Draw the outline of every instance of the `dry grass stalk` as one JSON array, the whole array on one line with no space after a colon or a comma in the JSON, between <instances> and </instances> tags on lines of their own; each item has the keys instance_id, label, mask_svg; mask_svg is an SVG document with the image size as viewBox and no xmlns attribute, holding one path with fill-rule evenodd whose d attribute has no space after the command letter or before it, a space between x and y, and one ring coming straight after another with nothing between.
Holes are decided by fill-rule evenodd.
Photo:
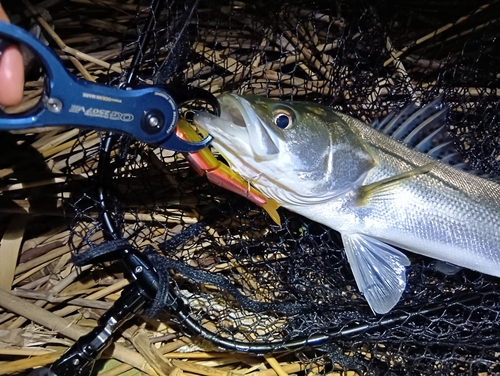
<instances>
[{"instance_id":1,"label":"dry grass stalk","mask_svg":"<svg viewBox=\"0 0 500 376\"><path fill-rule=\"evenodd\" d=\"M139 329L134 333L132 334L131 341L134 346L138 351L148 362L155 370L160 376L168 375L175 369L170 362L163 357L160 351L157 350L152 344L146 333L143 329Z\"/></svg>"},{"instance_id":2,"label":"dry grass stalk","mask_svg":"<svg viewBox=\"0 0 500 376\"><path fill-rule=\"evenodd\" d=\"M70 0L71 2L76 3L84 4L94 6L101 6L107 8L119 9L132 12L141 11L150 9L146 7L138 7L137 5L133 4L120 3L115 1L101 0Z\"/></svg>"},{"instance_id":3,"label":"dry grass stalk","mask_svg":"<svg viewBox=\"0 0 500 376\"><path fill-rule=\"evenodd\" d=\"M342 88L331 87L329 79L339 70L344 69L346 78L350 75L346 67L335 66L333 57L340 44L336 33L344 28L343 20L320 12L290 9L277 30L267 30L251 17L247 18L248 31L236 34L231 30L200 25L199 32L206 37L194 43L192 50L201 58L181 72L187 81L216 93L234 89L244 92L291 96L311 94L330 95L342 92ZM82 325L93 326L101 310L106 309L128 283L121 274L108 276L110 285L104 287L95 280L82 282L79 271L69 263L68 229L55 223L51 231L38 232L29 239L24 239L25 227L9 229L4 233L0 250L4 258L0 267L0 283L6 291L17 287L11 294L0 290L0 306L6 311L0 315L1 328L26 328L27 319L74 340L86 332ZM134 367L148 374L231 376L241 374L260 376L270 376L306 372L306 364L296 361L282 362L272 356L256 357L206 351L185 352L181 350L189 340L172 336L173 328L152 329L148 327L128 337L139 351L125 348L121 337L112 355L123 363L100 374L105 376L118 375ZM81 12L99 7L114 12L112 16L101 19L72 22L70 17L55 21L56 30L27 1L23 0L45 32L58 47L63 59L72 63L80 76L92 81L121 73L131 60L111 64L122 50L116 48L117 35L109 38L100 32L126 33L124 26L135 14L137 5L109 0L69 0L70 4L78 4ZM149 178L145 171L163 174L166 186L183 190L182 201L177 197L165 203L131 206L124 209L124 231L137 246L156 245L178 233L188 225L198 222L200 215L195 210L200 200L177 180L176 170L183 166L176 155L157 148L144 150L139 146L132 145L138 152L137 160L117 171L124 185L131 184L131 175L140 182ZM2 193L15 192L21 194L35 188L47 189L67 183L84 183L95 171L97 164L96 151L101 135L88 132L83 138L79 130L59 127L30 130L27 134L38 134L31 146L39 152L54 175L26 183L20 180L10 180L1 189ZM175 256L194 266L216 273L235 275L234 280L251 292L253 299L263 301L273 298L248 271L253 262L266 261L280 262L286 258L285 254L277 253L264 260L238 260L229 253L224 261L210 258L213 241L199 241L190 249L179 249ZM378 81L376 86L367 88L366 100L358 105L357 109L370 109L379 95L386 93L397 79L406 79L409 85L417 85L412 79L413 69L438 70L443 61L418 59L406 54L409 48L429 42L437 35L468 19L470 15L420 38L399 50L387 39L386 48L392 55L384 64L391 65L392 77ZM246 321L259 335L284 327L286 320L246 314L241 317L227 309L227 302L209 302L192 293L194 311L207 312L206 304L220 317L205 321L205 328L217 331L218 327ZM26 359L3 362L0 367L4 374L26 370L33 366L51 363L59 353L44 354L48 351L42 344L33 350L14 347L0 350L0 354L22 356ZM26 82L26 91L21 106L7 109L7 113L22 112L36 104L42 92L43 81ZM217 239L218 244L229 247L247 239L254 239L264 235L260 232L225 238L213 228L207 232ZM47 246L47 251L26 262L18 263L17 255L38 246ZM17 208L5 208L0 211L27 213L34 208L28 200L15 200ZM457 92L466 90L469 96L479 96L484 88L457 88L448 89ZM282 73L282 66L294 64L301 74ZM85 223L73 227L73 233L86 234L90 227ZM268 60L266 53L277 53L282 47L288 51L279 58ZM0 179L16 175L12 168L0 169ZM59 207L51 210L36 209L38 214L63 214ZM246 223L232 219L221 224L223 229ZM203 293L219 293L219 289L209 285L200 286ZM311 376L324 371L319 365L309 370ZM96 244L102 240L102 232L97 231L92 239ZM318 22L328 24L330 32L323 32ZM157 351L150 345L161 335ZM68 188L59 197L67 197L73 194ZM67 33L69 26L77 28L78 33ZM34 216L22 215L14 217L34 220ZM97 212L90 210L86 214L96 219ZM83 314L88 315L92 320L80 320ZM19 296L38 302L30 304ZM479 8L476 13L488 9L486 5ZM491 89L493 93L500 95L500 89ZM11 245L4 240L11 236ZM422 86L435 84L431 80ZM201 255L196 261L191 255ZM40 275L41 269L50 275ZM147 231L140 227L146 222Z\"/></svg>"},{"instance_id":4,"label":"dry grass stalk","mask_svg":"<svg viewBox=\"0 0 500 376\"><path fill-rule=\"evenodd\" d=\"M121 290L130 283L128 280L122 280L114 284L106 287L92 294L88 295L87 299L91 300L95 300L100 299ZM69 305L61 309L54 311L54 314L61 316L66 316L74 312L80 308L76 306Z\"/></svg>"},{"instance_id":5,"label":"dry grass stalk","mask_svg":"<svg viewBox=\"0 0 500 376\"><path fill-rule=\"evenodd\" d=\"M264 357L269 364L276 373L279 376L287 376L288 374L282 367L279 363L274 356L270 355L265 355Z\"/></svg>"},{"instance_id":6,"label":"dry grass stalk","mask_svg":"<svg viewBox=\"0 0 500 376\"><path fill-rule=\"evenodd\" d=\"M55 297L48 293L32 291L20 289L15 289L12 293L20 297L30 299L43 300L49 303L55 304L65 302L68 304L75 305L81 307L85 307L94 308L98 309L105 310L109 309L112 305L112 303L104 302L92 299L82 298L69 299L63 296L59 297Z\"/></svg>"},{"instance_id":7,"label":"dry grass stalk","mask_svg":"<svg viewBox=\"0 0 500 376\"><path fill-rule=\"evenodd\" d=\"M487 9L491 4L487 3L482 5L472 13L468 15L460 17L458 20L453 23L449 23L441 27L433 32L426 35L418 39L412 43L398 51L391 51L391 58L384 62L384 66L388 65L401 56L412 47L419 45L438 35L467 20L472 16Z\"/></svg>"},{"instance_id":8,"label":"dry grass stalk","mask_svg":"<svg viewBox=\"0 0 500 376\"><path fill-rule=\"evenodd\" d=\"M16 361L12 361L7 364L0 366L0 375L10 375L22 371L33 368L49 365L58 359L62 355L62 351L57 352L53 352L49 354L40 355L27 357L28 358L18 360Z\"/></svg>"},{"instance_id":9,"label":"dry grass stalk","mask_svg":"<svg viewBox=\"0 0 500 376\"><path fill-rule=\"evenodd\" d=\"M49 265L54 261L50 260L43 263L41 264L32 268L26 272L27 273L22 274L13 281L12 286L14 286L30 277L37 272L42 269L43 269ZM46 276L47 278L50 276ZM44 281L45 282L40 282L42 283L46 282ZM34 286L37 287L39 286Z\"/></svg>"},{"instance_id":10,"label":"dry grass stalk","mask_svg":"<svg viewBox=\"0 0 500 376\"><path fill-rule=\"evenodd\" d=\"M71 251L70 250L69 246L65 245L52 251L33 260L27 262L23 264L18 265L15 270L15 275L21 274L31 270L31 269L40 265L44 263L55 259Z\"/></svg>"},{"instance_id":11,"label":"dry grass stalk","mask_svg":"<svg viewBox=\"0 0 500 376\"><path fill-rule=\"evenodd\" d=\"M18 258L20 251L23 238L25 232L26 226L31 218L24 215L14 215L2 238L0 249L0 253L2 256L2 261L0 264L0 289L10 290L13 282Z\"/></svg>"}]
</instances>

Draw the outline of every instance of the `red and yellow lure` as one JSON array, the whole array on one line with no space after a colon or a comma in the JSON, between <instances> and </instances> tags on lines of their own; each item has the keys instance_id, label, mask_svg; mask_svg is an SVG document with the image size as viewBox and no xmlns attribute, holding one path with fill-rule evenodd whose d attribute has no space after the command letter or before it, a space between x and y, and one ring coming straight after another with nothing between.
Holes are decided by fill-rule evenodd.
<instances>
[{"instance_id":1,"label":"red and yellow lure","mask_svg":"<svg viewBox=\"0 0 500 376\"><path fill-rule=\"evenodd\" d=\"M281 225L280 217L277 211L279 204L274 200L266 197L252 186L238 174L232 170L225 164L216 159L208 147L196 152L183 153L186 158L192 167L197 171L200 176L206 175L209 181L216 185L242 196L246 198L265 210L277 225ZM177 135L184 140L194 142L201 141L201 138L186 120L180 119L177 125Z\"/></svg>"}]
</instances>

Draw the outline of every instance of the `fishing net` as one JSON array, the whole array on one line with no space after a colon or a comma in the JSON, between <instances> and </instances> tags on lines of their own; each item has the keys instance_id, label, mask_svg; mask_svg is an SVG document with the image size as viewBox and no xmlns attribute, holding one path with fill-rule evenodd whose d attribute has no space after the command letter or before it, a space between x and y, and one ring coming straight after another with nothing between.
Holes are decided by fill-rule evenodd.
<instances>
[{"instance_id":1,"label":"fishing net","mask_svg":"<svg viewBox=\"0 0 500 376\"><path fill-rule=\"evenodd\" d=\"M107 205L122 236L136 248L162 255L158 265L168 269L171 290L182 299L190 320L204 330L201 336L231 350L246 350L242 344L261 345L266 351L297 347L294 354L305 363L321 362L321 371L355 374L492 374L500 372L498 361L500 350L500 301L498 279L466 269L445 275L430 258L408 253L412 263L407 269L407 287L399 304L387 315L374 315L356 285L338 232L281 208L281 226L276 225L265 212L248 201L210 183L191 168L183 155L121 137L115 137L106 167ZM355 1L252 1L168 2L154 22L145 54L127 69L152 6L148 0L140 2L133 26L127 23L120 61L123 71L111 71L101 80L117 85L135 68L139 82L147 84L180 83L202 88L216 95L228 92L253 93L280 99L319 102L369 123L414 101L422 105L441 95L449 108L448 125L457 149L474 168L490 173L500 173L499 125L500 55L500 4L496 1ZM88 133L82 133L65 171L70 176L87 176L84 182L68 179L73 188L71 198L65 200L67 213L71 220L71 247L79 254L111 237L99 217L103 203L96 193L103 182L96 173L104 138L89 145ZM106 1L92 1L96 18L119 19L120 11L107 6ZM157 317L181 331L191 329L176 314L165 311ZM78 9L77 1L60 12ZM203 104L195 103L190 107L203 108Z\"/></svg>"}]
</instances>

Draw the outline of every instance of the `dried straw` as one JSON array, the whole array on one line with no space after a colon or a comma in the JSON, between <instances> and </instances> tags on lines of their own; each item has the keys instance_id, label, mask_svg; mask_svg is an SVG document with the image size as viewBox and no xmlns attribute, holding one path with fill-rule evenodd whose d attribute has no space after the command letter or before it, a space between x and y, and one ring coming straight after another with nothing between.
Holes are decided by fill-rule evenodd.
<instances>
[{"instance_id":1,"label":"dried straw","mask_svg":"<svg viewBox=\"0 0 500 376\"><path fill-rule=\"evenodd\" d=\"M16 165L0 169L0 191L7 199L0 209L3 223L0 248L1 259L0 268L0 330L12 332L17 329L28 338L34 337L33 322L37 332L52 338L76 340L88 331L83 325L96 326L96 320L113 302L129 282L117 271L94 272L91 267L76 269L70 261L69 230L56 217L63 217L62 198L72 197L77 186L84 185L95 172L97 164L97 148L101 139L98 133L62 127L25 130L26 140L44 162L48 176L35 168L27 172L34 177L26 182L17 176ZM201 87L217 94L236 87L241 92L286 96L310 94L334 95L343 91L328 84L335 70L348 71L349 67L335 66L332 57L337 50L344 26L343 18L308 10L290 8L275 25L276 29L266 29L255 17L242 20L249 28L238 33L221 27L214 29L209 25L199 25L199 38L192 44L192 52L200 58L184 68L182 75L191 85ZM139 317L133 321L132 330L116 336L114 347L104 355L111 358L99 375L105 376L120 375L134 368L148 375L281 376L303 372L312 376L324 371L323 365L301 363L294 354L272 355L261 357L214 351L206 344L194 349L190 339L180 336L177 324L151 322ZM33 1L23 0L29 17L38 22L50 44L74 74L91 81L105 81L123 72L130 62L114 63L122 50L116 46L130 30L126 27L140 9L144 18L149 10L128 2L113 0L68 0L61 6L62 0ZM186 174L187 166L178 156L160 149L152 149L134 157L145 163L131 163L116 174L126 188L123 193L124 201L134 202L134 178L143 183L147 178L145 169L161 175L166 183L160 189L182 190L182 199L173 193L166 203L152 202L149 206L129 204L124 213L124 233L134 235L137 246L154 245L156 240L172 236L199 219L198 209L199 199L192 188L180 183L175 174L179 168ZM0 342L1 374L10 374L53 363L68 346L67 341L53 350L49 339L22 344ZM429 70L438 69L442 62L414 56L406 52L411 48L432 41L434 37L469 19L472 13L419 38L397 50L390 39L386 41L386 48L391 57L384 63L410 85L414 85L410 67ZM254 299L267 299L256 277L248 274L246 262L239 262L229 254L226 260L215 262L208 251L204 258L189 261L194 267L205 263L210 272L238 274L241 285L255 293ZM26 83L22 105L4 111L12 114L26 111L40 101L43 83L42 79ZM379 87L366 88L366 108L391 81L378 81ZM219 229L210 228L206 233L229 246L245 237L223 238ZM284 320L267 319L254 325L261 331L282 327ZM304 73L302 77L281 72L280 67L295 63ZM217 303L192 294L194 309ZM286 50L286 56L267 62L264 53ZM72 233L85 236L90 227L73 225ZM188 251L199 252L212 245L201 241ZM242 313L214 309L214 314L231 314L240 321ZM93 242L102 241L103 233L97 230L89 236ZM224 230L245 222L228 220L223 223ZM485 88L467 88L468 95L477 96ZM96 9L107 11L104 19L96 19L93 15ZM44 194L36 198L27 199L33 189ZM280 262L285 256L277 252L270 261ZM476 13L488 11L487 4L477 9ZM185 257L188 252L179 249L177 257ZM246 2L232 2L233 7L245 6ZM52 14L52 20L44 18L45 10ZM212 286L205 285L206 291L218 291ZM85 214L95 218L97 213L91 210ZM207 322L206 328L214 327L214 322ZM137 225L146 223L147 231ZM262 235L248 233L247 238ZM341 373L332 370L331 376Z\"/></svg>"}]
</instances>

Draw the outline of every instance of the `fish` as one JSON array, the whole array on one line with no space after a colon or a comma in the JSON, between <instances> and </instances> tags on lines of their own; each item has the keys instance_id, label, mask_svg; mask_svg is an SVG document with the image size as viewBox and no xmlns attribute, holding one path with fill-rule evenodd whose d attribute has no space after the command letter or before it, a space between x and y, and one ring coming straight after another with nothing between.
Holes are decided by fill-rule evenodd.
<instances>
[{"instance_id":1,"label":"fish","mask_svg":"<svg viewBox=\"0 0 500 376\"><path fill-rule=\"evenodd\" d=\"M398 113L393 112L383 120L367 124L355 118L316 103L279 101L255 95L224 94L219 97L221 117L202 112L195 113L194 123L214 136L213 144L234 170L260 192L283 207L340 232L348 261L358 288L375 314L386 314L399 302L406 287L406 269L410 262L405 250L500 278L500 184L489 176L473 170L456 149L446 127L447 109L441 97L422 107L412 103Z\"/></svg>"}]
</instances>

